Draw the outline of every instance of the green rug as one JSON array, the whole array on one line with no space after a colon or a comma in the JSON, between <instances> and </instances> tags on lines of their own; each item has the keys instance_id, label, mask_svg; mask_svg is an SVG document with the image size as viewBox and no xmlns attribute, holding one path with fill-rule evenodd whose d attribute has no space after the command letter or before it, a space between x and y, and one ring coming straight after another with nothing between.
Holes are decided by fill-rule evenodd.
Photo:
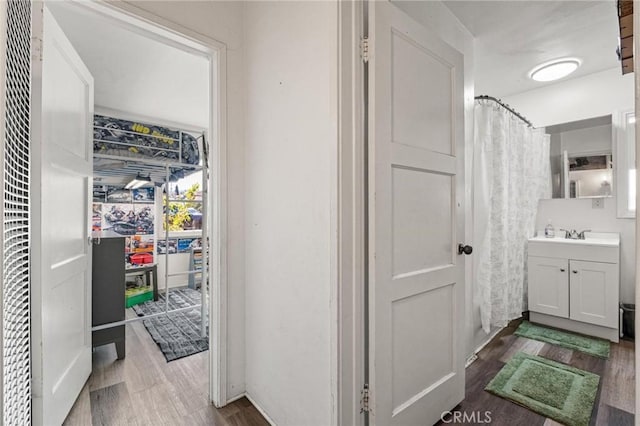
<instances>
[{"instance_id":1,"label":"green rug","mask_svg":"<svg viewBox=\"0 0 640 426\"><path fill-rule=\"evenodd\" d=\"M569 349L575 350L601 358L608 358L610 351L610 343L606 340L596 338L592 338L571 333L548 328L523 321L515 332L515 335L556 345Z\"/></svg>"},{"instance_id":2,"label":"green rug","mask_svg":"<svg viewBox=\"0 0 640 426\"><path fill-rule=\"evenodd\" d=\"M484 389L496 395L512 401L544 416L570 426L585 426L589 424L600 379L598 375L575 368L540 357L518 352L512 358Z\"/></svg>"}]
</instances>

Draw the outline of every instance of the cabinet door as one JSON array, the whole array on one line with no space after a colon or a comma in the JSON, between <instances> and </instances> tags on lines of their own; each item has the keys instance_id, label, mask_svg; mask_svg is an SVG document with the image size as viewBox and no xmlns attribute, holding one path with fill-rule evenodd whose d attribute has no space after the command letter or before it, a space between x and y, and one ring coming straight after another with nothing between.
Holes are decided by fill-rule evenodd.
<instances>
[{"instance_id":1,"label":"cabinet door","mask_svg":"<svg viewBox=\"0 0 640 426\"><path fill-rule=\"evenodd\" d=\"M619 283L619 264L579 261L570 260L570 318L575 320L608 327L618 328Z\"/></svg>"},{"instance_id":2,"label":"cabinet door","mask_svg":"<svg viewBox=\"0 0 640 426\"><path fill-rule=\"evenodd\" d=\"M568 259L552 258L528 256L528 296L529 310L535 312L567 318L569 315L569 290L568 267L569 263Z\"/></svg>"}]
</instances>

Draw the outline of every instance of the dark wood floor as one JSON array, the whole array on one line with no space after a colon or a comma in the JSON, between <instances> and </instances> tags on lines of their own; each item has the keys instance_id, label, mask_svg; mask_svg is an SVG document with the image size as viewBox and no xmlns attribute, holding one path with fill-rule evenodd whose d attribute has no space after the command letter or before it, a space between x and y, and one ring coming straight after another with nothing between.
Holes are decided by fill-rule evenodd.
<instances>
[{"instance_id":1,"label":"dark wood floor","mask_svg":"<svg viewBox=\"0 0 640 426\"><path fill-rule=\"evenodd\" d=\"M466 398L455 411L466 413L491 411L491 425L498 426L502 425L509 426L520 425L535 426L542 425L547 426L559 424L521 406L486 392L484 388L512 356L519 351L547 358L598 374L601 378L596 401L592 415L590 425L615 426L634 425L635 396L634 389L635 372L634 363L634 343L630 341L622 341L618 344L612 344L610 358L606 360L545 343L516 336L513 334L519 322L515 322L500 332L478 355L478 359L466 369Z\"/></svg>"},{"instance_id":2,"label":"dark wood floor","mask_svg":"<svg viewBox=\"0 0 640 426\"><path fill-rule=\"evenodd\" d=\"M163 355L142 324L138 322L126 326L126 356L124 360L117 361L114 344L96 348L93 354L93 372L65 422L68 426L109 425L203 425L228 426L269 425L252 404L245 397L221 409L217 409L208 403L208 354L204 352L167 363Z\"/></svg>"}]
</instances>

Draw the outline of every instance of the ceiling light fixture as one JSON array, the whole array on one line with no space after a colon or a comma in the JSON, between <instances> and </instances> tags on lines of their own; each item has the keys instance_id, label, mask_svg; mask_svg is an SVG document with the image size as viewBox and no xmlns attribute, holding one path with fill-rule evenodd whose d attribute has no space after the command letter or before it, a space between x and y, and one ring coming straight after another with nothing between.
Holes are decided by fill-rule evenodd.
<instances>
[{"instance_id":1,"label":"ceiling light fixture","mask_svg":"<svg viewBox=\"0 0 640 426\"><path fill-rule=\"evenodd\" d=\"M149 176L144 177L139 174L141 173L138 173L135 178L128 183L125 187L125 189L135 189L140 188L151 183L151 180Z\"/></svg>"},{"instance_id":2,"label":"ceiling light fixture","mask_svg":"<svg viewBox=\"0 0 640 426\"><path fill-rule=\"evenodd\" d=\"M530 78L536 81L545 82L557 80L565 77L572 73L581 65L581 61L576 58L563 58L547 62L539 65L532 70L529 74Z\"/></svg>"}]
</instances>

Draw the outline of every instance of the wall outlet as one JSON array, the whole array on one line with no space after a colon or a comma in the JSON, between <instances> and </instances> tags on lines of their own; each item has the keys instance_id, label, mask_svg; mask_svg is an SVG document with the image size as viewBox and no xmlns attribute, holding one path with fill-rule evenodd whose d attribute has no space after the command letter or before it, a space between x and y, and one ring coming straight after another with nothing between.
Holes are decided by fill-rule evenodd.
<instances>
[{"instance_id":1,"label":"wall outlet","mask_svg":"<svg viewBox=\"0 0 640 426\"><path fill-rule=\"evenodd\" d=\"M604 208L604 199L602 198L593 198L592 201L592 208L595 209L600 209Z\"/></svg>"}]
</instances>

